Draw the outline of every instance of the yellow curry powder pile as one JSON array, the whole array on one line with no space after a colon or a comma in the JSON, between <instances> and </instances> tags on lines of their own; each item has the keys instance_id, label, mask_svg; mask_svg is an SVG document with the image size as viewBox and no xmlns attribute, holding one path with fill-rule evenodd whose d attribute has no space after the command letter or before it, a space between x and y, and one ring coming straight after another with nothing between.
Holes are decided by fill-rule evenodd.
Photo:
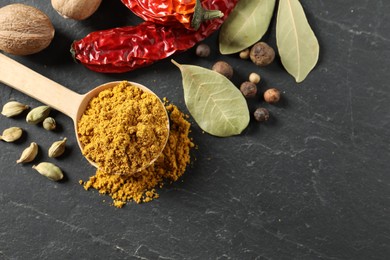
<instances>
[{"instance_id":1,"label":"yellow curry powder pile","mask_svg":"<svg viewBox=\"0 0 390 260\"><path fill-rule=\"evenodd\" d=\"M170 122L170 131L167 144L159 158L150 166L136 175L122 175L110 174L98 169L95 175L89 178L86 182L80 181L86 190L93 188L97 190L101 194L108 194L113 200L113 205L120 208L130 201L134 201L137 203L148 202L159 197L156 188L161 188L165 182L173 182L183 175L187 166L190 162L190 150L194 145L189 136L190 128L190 124L187 120L188 116L184 115L175 105L166 103L166 110L168 111Z\"/></svg>"},{"instance_id":2,"label":"yellow curry powder pile","mask_svg":"<svg viewBox=\"0 0 390 260\"><path fill-rule=\"evenodd\" d=\"M139 169L147 167L151 161L159 156L168 138L167 115L163 105L158 97L133 85L126 81L124 81L113 87L102 91L96 97L92 98L78 123L78 133L80 142L83 147L83 154L90 160L96 163L99 169L107 173L124 174L134 173Z\"/></svg>"}]
</instances>

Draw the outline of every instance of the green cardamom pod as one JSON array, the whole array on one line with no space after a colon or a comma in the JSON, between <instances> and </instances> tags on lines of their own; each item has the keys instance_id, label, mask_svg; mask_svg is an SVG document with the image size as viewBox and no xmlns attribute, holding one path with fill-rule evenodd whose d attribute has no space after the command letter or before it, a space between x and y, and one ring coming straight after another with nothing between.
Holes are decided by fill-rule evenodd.
<instances>
[{"instance_id":1,"label":"green cardamom pod","mask_svg":"<svg viewBox=\"0 0 390 260\"><path fill-rule=\"evenodd\" d=\"M48 178L53 181L58 181L62 179L63 179L63 174L60 168L54 164L49 162L42 162L37 165L32 166L32 168L39 172L42 175Z\"/></svg>"},{"instance_id":2,"label":"green cardamom pod","mask_svg":"<svg viewBox=\"0 0 390 260\"><path fill-rule=\"evenodd\" d=\"M20 114L25 110L29 108L29 106L28 106L16 101L10 101L3 106L1 114L7 117L11 117L16 116Z\"/></svg>"},{"instance_id":3,"label":"green cardamom pod","mask_svg":"<svg viewBox=\"0 0 390 260\"><path fill-rule=\"evenodd\" d=\"M2 140L6 142L13 142L17 140L22 136L23 132L23 131L21 128L17 127L11 127L9 128L4 130L2 134L1 136L0 134L0 140Z\"/></svg>"},{"instance_id":4,"label":"green cardamom pod","mask_svg":"<svg viewBox=\"0 0 390 260\"><path fill-rule=\"evenodd\" d=\"M55 129L56 127L56 123L55 119L51 117L48 117L44 119L43 124L43 128L50 131Z\"/></svg>"},{"instance_id":5,"label":"green cardamom pod","mask_svg":"<svg viewBox=\"0 0 390 260\"><path fill-rule=\"evenodd\" d=\"M41 122L46 118L47 118L51 110L52 109L48 106L40 106L33 109L28 113L26 118L26 122L30 124L37 124Z\"/></svg>"},{"instance_id":6,"label":"green cardamom pod","mask_svg":"<svg viewBox=\"0 0 390 260\"><path fill-rule=\"evenodd\" d=\"M62 139L64 140L54 142L51 146L48 151L48 156L53 158L61 156L64 152L65 150L65 146L67 139L67 138Z\"/></svg>"},{"instance_id":7,"label":"green cardamom pod","mask_svg":"<svg viewBox=\"0 0 390 260\"><path fill-rule=\"evenodd\" d=\"M38 153L38 145L34 142L32 142L29 147L25 148L20 157L16 162L19 163L25 163L30 162L34 160Z\"/></svg>"}]
</instances>

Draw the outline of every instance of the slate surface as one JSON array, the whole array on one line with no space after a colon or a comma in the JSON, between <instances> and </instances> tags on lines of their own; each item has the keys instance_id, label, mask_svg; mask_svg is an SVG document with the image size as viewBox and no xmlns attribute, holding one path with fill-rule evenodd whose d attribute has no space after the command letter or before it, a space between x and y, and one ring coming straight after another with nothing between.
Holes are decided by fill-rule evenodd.
<instances>
[{"instance_id":1,"label":"slate surface","mask_svg":"<svg viewBox=\"0 0 390 260\"><path fill-rule=\"evenodd\" d=\"M26 125L23 116L15 119L0 117L1 127L22 126L29 133L17 144L0 143L0 259L388 259L390 254L390 179L389 175L390 137L390 72L390 1L345 0L341 1L315 1L301 0L321 46L320 63L304 82L297 85L277 61L267 68L261 69L235 55L223 56L218 54L217 33L206 40L214 52L207 60L196 57L193 49L173 56L178 62L210 67L216 60L225 60L233 65L235 72L234 83L238 85L254 70L262 75L261 91L274 86L283 91L283 102L274 106L264 105L261 100L248 102L252 111L258 104L268 107L271 112L272 120L266 124L251 123L242 135L230 138L216 138L204 133L193 122L192 135L198 147L193 153L193 162L181 180L160 190L160 199L140 205L131 203L120 209L110 206L111 199L100 195L95 191L84 191L78 180L87 180L95 172L78 151L71 119L60 113L53 114L59 123L59 132L48 133L40 128ZM1 0L0 7L10 3L27 3L40 9L49 15L56 29L56 35L50 47L39 54L25 57L11 57L59 83L79 93L84 93L103 82L126 79L147 85L162 97L166 97L185 111L180 72L168 59L146 68L119 75L108 75L95 73L73 62L68 50L71 42L84 36L89 32L139 22L120 2L105 0L95 15L87 20L79 22L64 19L55 12L48 1L21 1ZM62 183L53 183L33 171L30 165L22 166L15 163L21 151L32 141L37 141L42 146L40 160L48 160L45 151L51 142L64 137L68 137L70 149L64 157L55 161L64 171L67 179ZM1 105L12 98L36 107L40 103L0 83ZM275 22L264 40L275 47Z\"/></svg>"}]
</instances>

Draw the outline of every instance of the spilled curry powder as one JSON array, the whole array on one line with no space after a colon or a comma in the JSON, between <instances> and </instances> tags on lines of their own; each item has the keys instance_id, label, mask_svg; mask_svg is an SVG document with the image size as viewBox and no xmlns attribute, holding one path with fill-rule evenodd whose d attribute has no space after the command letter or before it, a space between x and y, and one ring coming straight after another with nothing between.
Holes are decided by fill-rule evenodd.
<instances>
[{"instance_id":1,"label":"spilled curry powder","mask_svg":"<svg viewBox=\"0 0 390 260\"><path fill-rule=\"evenodd\" d=\"M144 170L138 175L121 175L109 174L99 170L86 182L80 181L86 190L93 188L97 190L101 194L109 195L113 200L114 207L121 207L131 200L137 203L148 202L159 197L156 188L161 188L166 181L173 182L183 175L187 166L190 162L190 150L194 145L189 136L190 128L190 124L187 120L187 116L180 111L175 105L166 103L166 110L168 111L170 122L170 131L167 144L159 158L150 166Z\"/></svg>"},{"instance_id":2,"label":"spilled curry powder","mask_svg":"<svg viewBox=\"0 0 390 260\"><path fill-rule=\"evenodd\" d=\"M124 81L113 87L102 91L95 97L91 99L84 113L81 117L78 123L78 134L80 142L83 147L83 151L84 156L97 165L99 169L107 173L124 174L132 174L143 168L149 166L150 162L157 158L161 152L168 138L167 115L163 105L158 97L138 87L131 85L128 81Z\"/></svg>"}]
</instances>

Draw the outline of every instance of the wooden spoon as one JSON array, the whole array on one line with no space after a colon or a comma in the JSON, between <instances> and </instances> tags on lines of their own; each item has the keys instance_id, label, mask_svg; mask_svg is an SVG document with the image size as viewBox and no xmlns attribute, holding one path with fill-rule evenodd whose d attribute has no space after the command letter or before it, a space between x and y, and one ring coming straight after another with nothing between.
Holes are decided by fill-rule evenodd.
<instances>
[{"instance_id":1,"label":"wooden spoon","mask_svg":"<svg viewBox=\"0 0 390 260\"><path fill-rule=\"evenodd\" d=\"M120 83L119 81L105 83L95 88L83 95L74 92L34 71L12 59L0 53L0 82L1 82L49 106L63 113L71 118L74 123L74 128L78 144L82 152L83 148L79 140L77 128L77 123L83 114L91 98L95 97L102 91L106 89L111 88ZM133 82L128 83L154 95L159 99L162 107L165 108L163 102L158 98L156 94L146 87L140 84ZM145 167L138 169L134 172L138 172L146 168L155 162L162 152L168 140L168 134L163 146L157 156L150 161ZM166 125L169 133L169 124L168 113L166 116L167 120ZM96 163L86 158L93 166L97 167Z\"/></svg>"}]
</instances>

